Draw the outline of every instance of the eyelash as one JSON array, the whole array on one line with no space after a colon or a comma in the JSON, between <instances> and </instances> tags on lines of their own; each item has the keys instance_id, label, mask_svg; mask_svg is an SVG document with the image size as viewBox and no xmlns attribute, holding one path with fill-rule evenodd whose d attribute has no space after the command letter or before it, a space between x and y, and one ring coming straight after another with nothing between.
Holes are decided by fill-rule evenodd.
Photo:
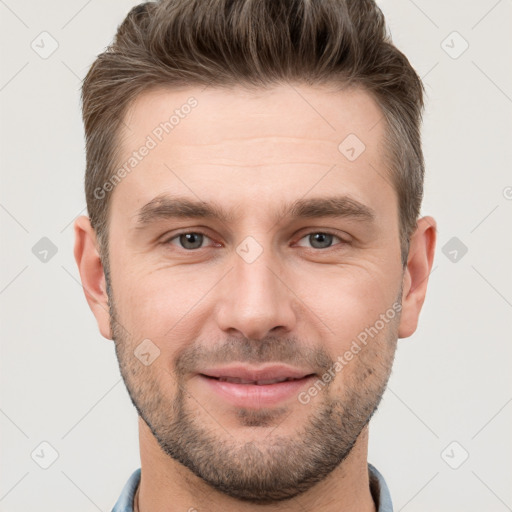
<instances>
[{"instance_id":1,"label":"eyelash","mask_svg":"<svg viewBox=\"0 0 512 512\"><path fill-rule=\"evenodd\" d=\"M300 241L309 236L313 234L322 234L332 236L339 239L340 243L332 245L332 246L322 249L311 247L306 247L300 246L306 249L325 252L329 250L334 250L339 249L336 245L346 245L350 243L346 240L345 240L338 235L330 231L326 230L318 230L309 232L302 236L299 240ZM182 235L188 234L192 234L201 235L211 240L213 240L207 234L201 231L197 231L185 231L178 233L167 239L163 243L162 241L163 245L171 245L172 240L178 239ZM195 249L187 249L180 247L183 251L188 252L196 252L206 247L202 247Z\"/></svg>"}]
</instances>

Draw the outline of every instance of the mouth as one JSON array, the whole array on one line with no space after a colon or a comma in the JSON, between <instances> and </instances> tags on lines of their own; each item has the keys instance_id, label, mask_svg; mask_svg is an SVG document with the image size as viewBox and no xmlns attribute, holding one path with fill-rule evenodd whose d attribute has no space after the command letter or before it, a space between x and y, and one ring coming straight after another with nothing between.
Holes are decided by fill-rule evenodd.
<instances>
[{"instance_id":1,"label":"mouth","mask_svg":"<svg viewBox=\"0 0 512 512\"><path fill-rule=\"evenodd\" d=\"M209 392L213 392L220 399L238 407L253 408L267 407L280 404L284 401L296 397L303 387L312 382L316 375L310 371L282 365L274 365L261 368L253 368L245 366L235 366L219 368L204 369L198 376Z\"/></svg>"},{"instance_id":2,"label":"mouth","mask_svg":"<svg viewBox=\"0 0 512 512\"><path fill-rule=\"evenodd\" d=\"M261 386L279 383L283 382L301 380L308 376L312 376L314 374L307 375L300 377L295 378L291 377L279 377L271 379L264 379L256 380L225 376L219 377L215 377L204 374L200 374L204 377L217 380L221 382L227 382L239 384L249 384Z\"/></svg>"},{"instance_id":3,"label":"mouth","mask_svg":"<svg viewBox=\"0 0 512 512\"><path fill-rule=\"evenodd\" d=\"M274 384L284 382L301 380L307 377L316 375L310 371L284 365L270 365L257 368L246 366L236 365L238 366L230 366L205 369L200 375L211 379L215 379L221 382L226 382L236 384L258 385L258 386Z\"/></svg>"}]
</instances>

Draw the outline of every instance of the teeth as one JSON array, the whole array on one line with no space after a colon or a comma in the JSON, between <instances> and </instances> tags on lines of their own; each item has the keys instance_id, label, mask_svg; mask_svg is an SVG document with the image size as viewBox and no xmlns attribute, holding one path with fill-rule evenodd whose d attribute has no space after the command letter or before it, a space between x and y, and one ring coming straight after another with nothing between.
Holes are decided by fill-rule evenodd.
<instances>
[{"instance_id":1,"label":"teeth","mask_svg":"<svg viewBox=\"0 0 512 512\"><path fill-rule=\"evenodd\" d=\"M278 378L265 380L261 380L255 381L232 377L219 377L218 380L224 382L236 383L241 384L247 384L266 385L283 382L290 380L295 380L297 379L284 377L282 378Z\"/></svg>"}]
</instances>

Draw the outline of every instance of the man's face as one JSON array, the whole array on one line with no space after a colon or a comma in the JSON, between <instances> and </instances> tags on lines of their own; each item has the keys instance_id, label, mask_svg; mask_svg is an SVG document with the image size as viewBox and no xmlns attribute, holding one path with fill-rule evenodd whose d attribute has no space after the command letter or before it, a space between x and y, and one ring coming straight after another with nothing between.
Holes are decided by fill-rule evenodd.
<instances>
[{"instance_id":1,"label":"man's face","mask_svg":"<svg viewBox=\"0 0 512 512\"><path fill-rule=\"evenodd\" d=\"M378 404L389 376L398 336L403 270L400 255L397 197L384 164L382 112L368 94L359 90L337 92L302 86L282 86L253 93L238 88L230 91L213 88L150 92L140 96L127 114L120 159L121 165L151 139L156 143L116 187L112 196L109 233L111 285L112 334L124 379L135 406L163 450L219 490L237 498L256 501L285 499L304 491L330 473L347 456ZM177 199L198 202L227 217L185 215L187 208L176 209ZM181 110L179 120L169 132L156 129L193 96L198 104Z\"/></svg>"}]
</instances>

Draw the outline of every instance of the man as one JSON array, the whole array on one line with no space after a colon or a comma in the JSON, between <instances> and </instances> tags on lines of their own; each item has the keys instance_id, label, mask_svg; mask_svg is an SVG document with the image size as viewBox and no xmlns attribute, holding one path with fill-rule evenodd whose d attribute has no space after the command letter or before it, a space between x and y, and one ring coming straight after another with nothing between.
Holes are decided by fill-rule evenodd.
<instances>
[{"instance_id":1,"label":"man","mask_svg":"<svg viewBox=\"0 0 512 512\"><path fill-rule=\"evenodd\" d=\"M120 26L113 44L95 60L84 82L82 93L87 156L86 191L89 216L75 220L75 254L86 297L103 336L114 341L122 376L139 417L141 468L133 473L114 508L114 512L204 511L391 511L393 506L383 476L367 461L368 423L382 398L390 373L398 340L415 332L433 260L436 224L432 217L419 218L424 170L420 132L424 88L408 61L388 40L382 13L371 0L169 0L135 6Z\"/></svg>"}]
</instances>

